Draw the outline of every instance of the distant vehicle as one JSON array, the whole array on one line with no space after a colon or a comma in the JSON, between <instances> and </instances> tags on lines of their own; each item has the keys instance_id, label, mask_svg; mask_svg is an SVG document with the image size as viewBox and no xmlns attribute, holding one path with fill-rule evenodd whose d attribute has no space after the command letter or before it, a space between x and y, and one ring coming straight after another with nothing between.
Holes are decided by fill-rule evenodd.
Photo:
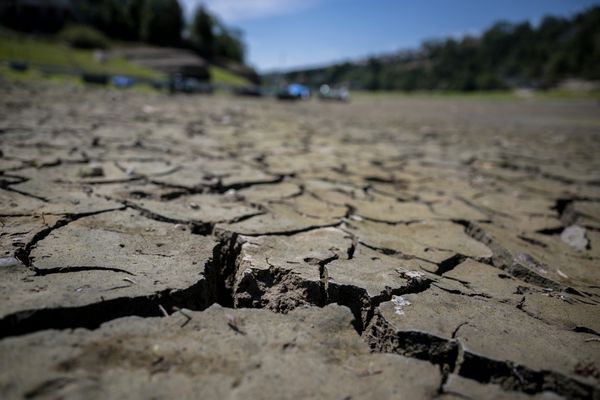
<instances>
[{"instance_id":1,"label":"distant vehicle","mask_svg":"<svg viewBox=\"0 0 600 400\"><path fill-rule=\"evenodd\" d=\"M284 89L278 92L277 97L278 99L287 100L304 100L309 99L311 94L310 89L306 86L299 84L290 84Z\"/></svg>"},{"instance_id":2,"label":"distant vehicle","mask_svg":"<svg viewBox=\"0 0 600 400\"><path fill-rule=\"evenodd\" d=\"M14 70L18 71L23 72L28 70L29 66L28 64L23 62L12 61L9 63L9 67Z\"/></svg>"},{"instance_id":3,"label":"distant vehicle","mask_svg":"<svg viewBox=\"0 0 600 400\"><path fill-rule=\"evenodd\" d=\"M209 94L213 93L214 89L212 85L206 82L201 81L197 78L184 76L180 74L174 74L171 78L169 86L171 93L200 93Z\"/></svg>"},{"instance_id":4,"label":"distant vehicle","mask_svg":"<svg viewBox=\"0 0 600 400\"><path fill-rule=\"evenodd\" d=\"M233 89L233 93L239 96L255 97L259 97L263 96L263 94L260 87L256 86L241 86L243 87L238 87Z\"/></svg>"},{"instance_id":5,"label":"distant vehicle","mask_svg":"<svg viewBox=\"0 0 600 400\"><path fill-rule=\"evenodd\" d=\"M134 78L122 75L116 75L111 78L112 83L115 87L120 88L127 88L131 87L136 84L136 80Z\"/></svg>"},{"instance_id":6,"label":"distant vehicle","mask_svg":"<svg viewBox=\"0 0 600 400\"><path fill-rule=\"evenodd\" d=\"M350 95L349 91L345 87L339 88L330 88L330 85L325 84L320 87L319 92L319 98L322 100L333 100L346 102L350 100Z\"/></svg>"},{"instance_id":7,"label":"distant vehicle","mask_svg":"<svg viewBox=\"0 0 600 400\"><path fill-rule=\"evenodd\" d=\"M86 83L93 84L102 85L106 85L109 83L110 79L110 75L106 74L92 73L82 73L81 78L82 81Z\"/></svg>"}]
</instances>

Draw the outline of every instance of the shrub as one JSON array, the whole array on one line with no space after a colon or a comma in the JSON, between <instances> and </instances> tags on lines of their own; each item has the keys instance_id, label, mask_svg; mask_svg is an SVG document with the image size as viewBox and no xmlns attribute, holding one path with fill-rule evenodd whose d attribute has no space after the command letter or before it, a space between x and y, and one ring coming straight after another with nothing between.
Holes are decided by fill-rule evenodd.
<instances>
[{"instance_id":1,"label":"shrub","mask_svg":"<svg viewBox=\"0 0 600 400\"><path fill-rule=\"evenodd\" d=\"M104 34L89 26L83 25L71 25L64 28L59 34L59 38L74 48L87 49L105 49L109 47L109 39Z\"/></svg>"}]
</instances>

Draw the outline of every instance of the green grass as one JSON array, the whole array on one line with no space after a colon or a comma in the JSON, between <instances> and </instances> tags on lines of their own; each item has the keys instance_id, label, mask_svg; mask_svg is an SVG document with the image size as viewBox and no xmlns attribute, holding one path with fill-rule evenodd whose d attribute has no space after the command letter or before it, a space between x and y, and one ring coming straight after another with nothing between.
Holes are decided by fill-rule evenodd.
<instances>
[{"instance_id":1,"label":"green grass","mask_svg":"<svg viewBox=\"0 0 600 400\"><path fill-rule=\"evenodd\" d=\"M162 77L161 73L130 62L124 59L114 58L102 64L95 59L93 51L73 49L64 44L48 40L27 38L14 35L1 35L0 40L0 60L8 60L63 67L93 73L119 74L130 75L142 78L156 79Z\"/></svg>"},{"instance_id":2,"label":"green grass","mask_svg":"<svg viewBox=\"0 0 600 400\"><path fill-rule=\"evenodd\" d=\"M47 74L38 70L33 69L29 69L26 71L16 71L5 65L0 65L0 80L4 79L9 82L47 83L52 84L67 84L80 86L84 84L80 77L76 75L52 74ZM127 89L138 92L151 93L157 91L149 85L143 84L139 84ZM115 86L110 85L107 87L111 88Z\"/></svg>"},{"instance_id":3,"label":"green grass","mask_svg":"<svg viewBox=\"0 0 600 400\"><path fill-rule=\"evenodd\" d=\"M251 85L250 81L243 77L235 74L231 72L217 66L210 66L209 68L211 79L211 83L218 84L223 84L235 86L240 86Z\"/></svg>"},{"instance_id":4,"label":"green grass","mask_svg":"<svg viewBox=\"0 0 600 400\"><path fill-rule=\"evenodd\" d=\"M584 98L593 99L600 99L600 91L597 90L584 92L584 91L579 92L560 89L554 89L548 91L540 92L536 93L535 98L548 99L580 99Z\"/></svg>"},{"instance_id":5,"label":"green grass","mask_svg":"<svg viewBox=\"0 0 600 400\"><path fill-rule=\"evenodd\" d=\"M36 70L30 69L26 71L16 71L4 65L0 65L0 78L5 79L10 82L26 82L47 81L57 83L67 83L79 85L83 83L78 76L66 75L48 75Z\"/></svg>"}]
</instances>

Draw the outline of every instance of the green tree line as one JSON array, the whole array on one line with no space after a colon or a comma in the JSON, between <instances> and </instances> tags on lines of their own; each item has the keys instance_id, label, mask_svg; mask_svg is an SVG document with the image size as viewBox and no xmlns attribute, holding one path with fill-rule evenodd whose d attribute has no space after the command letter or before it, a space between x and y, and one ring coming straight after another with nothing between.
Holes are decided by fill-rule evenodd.
<instances>
[{"instance_id":1,"label":"green tree line","mask_svg":"<svg viewBox=\"0 0 600 400\"><path fill-rule=\"evenodd\" d=\"M139 41L161 46L170 46L189 47L208 59L223 59L243 64L245 59L245 48L242 32L237 29L225 26L221 21L202 7L197 8L190 26L186 26L181 6L178 0L72 0L70 8L64 12L44 15L34 8L0 7L0 23L13 29L38 33L55 33L68 24L73 23L90 25L113 39L128 41Z\"/></svg>"},{"instance_id":2,"label":"green tree line","mask_svg":"<svg viewBox=\"0 0 600 400\"><path fill-rule=\"evenodd\" d=\"M600 7L596 7L569 18L546 16L537 27L528 22L518 23L498 22L477 37L467 36L460 39L427 40L418 50L370 58L366 61L336 64L329 67L290 72L283 76L290 81L301 81L312 86L324 84L346 84L356 89L379 90L456 90L460 91L504 89L514 87L533 87L542 88L551 87L568 78L578 78L588 80L600 80ZM270 79L280 78L274 75Z\"/></svg>"}]
</instances>

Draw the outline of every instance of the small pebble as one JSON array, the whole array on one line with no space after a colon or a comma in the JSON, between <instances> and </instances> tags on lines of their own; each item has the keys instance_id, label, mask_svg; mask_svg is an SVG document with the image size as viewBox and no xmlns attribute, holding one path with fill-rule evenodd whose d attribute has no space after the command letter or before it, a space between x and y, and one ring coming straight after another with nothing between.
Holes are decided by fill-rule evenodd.
<instances>
[{"instance_id":1,"label":"small pebble","mask_svg":"<svg viewBox=\"0 0 600 400\"><path fill-rule=\"evenodd\" d=\"M586 250L588 246L588 240L586 236L586 229L580 226L576 225L572 225L564 229L560 236L561 240L578 251L582 252Z\"/></svg>"},{"instance_id":2,"label":"small pebble","mask_svg":"<svg viewBox=\"0 0 600 400\"><path fill-rule=\"evenodd\" d=\"M5 258L0 258L0 267L10 267L15 266L22 265L22 264L19 260L14 257L3 257Z\"/></svg>"}]
</instances>

